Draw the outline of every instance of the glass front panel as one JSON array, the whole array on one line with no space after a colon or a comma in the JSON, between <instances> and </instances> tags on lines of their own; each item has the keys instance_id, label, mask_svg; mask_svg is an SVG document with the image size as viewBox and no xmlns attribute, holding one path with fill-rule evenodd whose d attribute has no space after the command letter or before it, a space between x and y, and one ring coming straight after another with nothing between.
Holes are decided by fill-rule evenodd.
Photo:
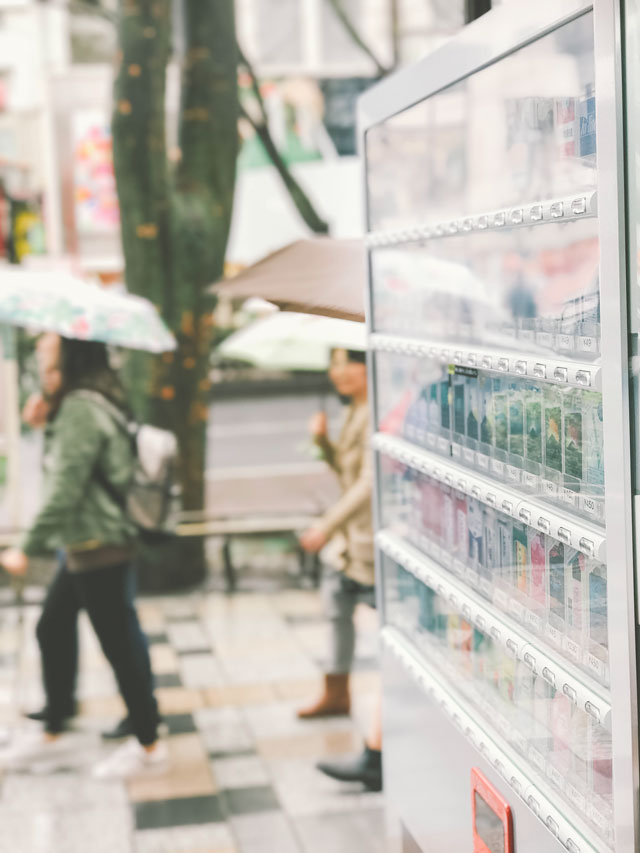
<instances>
[{"instance_id":1,"label":"glass front panel","mask_svg":"<svg viewBox=\"0 0 640 853\"><path fill-rule=\"evenodd\" d=\"M406 635L443 678L452 683L486 724L488 730L496 729L531 767L536 775L542 775L567 805L577 810L603 840L612 842L612 753L610 732L520 661L516 660L488 635L469 623L443 598L393 561L385 557L385 601L388 622Z\"/></svg>"}]
</instances>

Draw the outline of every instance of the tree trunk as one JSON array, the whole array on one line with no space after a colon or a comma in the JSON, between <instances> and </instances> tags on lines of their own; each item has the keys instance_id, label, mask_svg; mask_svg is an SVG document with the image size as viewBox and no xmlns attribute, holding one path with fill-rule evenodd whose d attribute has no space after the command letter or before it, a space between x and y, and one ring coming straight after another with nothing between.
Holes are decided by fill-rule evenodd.
<instances>
[{"instance_id":1,"label":"tree trunk","mask_svg":"<svg viewBox=\"0 0 640 853\"><path fill-rule=\"evenodd\" d=\"M180 124L181 160L172 176L167 163L165 113L165 77L170 54L171 0L121 0L119 71L114 86L114 161L120 206L127 285L132 292L142 294L156 304L177 337L178 351L159 357L131 355L126 372L132 400L138 415L175 431L180 445L184 510L203 510L205 497L206 432L210 392L208 362L212 331L212 302L205 289L222 275L232 210L238 140L237 131L238 108L233 0L183 0L186 49L183 66ZM204 543L178 539L147 550L142 580L145 587L168 588L193 584L205 577Z\"/></svg>"}]
</instances>

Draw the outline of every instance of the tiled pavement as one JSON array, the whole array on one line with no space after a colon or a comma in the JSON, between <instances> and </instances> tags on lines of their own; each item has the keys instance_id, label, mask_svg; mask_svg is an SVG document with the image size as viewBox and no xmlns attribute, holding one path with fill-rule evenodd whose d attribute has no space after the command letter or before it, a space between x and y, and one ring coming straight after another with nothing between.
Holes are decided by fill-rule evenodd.
<instances>
[{"instance_id":1,"label":"tiled pavement","mask_svg":"<svg viewBox=\"0 0 640 853\"><path fill-rule=\"evenodd\" d=\"M294 713L299 702L309 699L317 688L327 636L318 593L295 589L272 593L242 593L228 598L219 593L196 593L179 597L141 599L138 609L149 638L160 706L169 727L168 743L173 763L167 775L118 783L93 782L87 771L104 750L96 733L114 722L123 710L111 675L86 619L81 624L82 665L79 692L82 712L75 725L78 752L62 772L27 774L6 773L0 780L0 853L183 853L294 853L382 853L387 850L382 796L339 785L314 770L317 758L358 750L375 696L375 614L363 607L356 613L359 627L358 664L354 678L355 706L352 718L299 722ZM16 708L35 708L42 700L34 626L38 616L38 590L31 591L32 603L18 611L6 589L0 607L0 738L9 736L21 722Z\"/></svg>"}]
</instances>

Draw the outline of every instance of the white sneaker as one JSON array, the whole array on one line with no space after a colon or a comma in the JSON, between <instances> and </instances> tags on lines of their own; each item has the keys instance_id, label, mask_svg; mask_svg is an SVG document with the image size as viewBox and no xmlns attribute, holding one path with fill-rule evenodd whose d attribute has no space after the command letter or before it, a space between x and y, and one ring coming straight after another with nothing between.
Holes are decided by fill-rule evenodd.
<instances>
[{"instance_id":1,"label":"white sneaker","mask_svg":"<svg viewBox=\"0 0 640 853\"><path fill-rule=\"evenodd\" d=\"M44 766L50 769L57 765L75 751L75 740L68 735L62 734L53 740L47 740L43 732L41 730L24 733L0 753L0 766L6 769L14 770L25 769L34 769L38 766Z\"/></svg>"},{"instance_id":2,"label":"white sneaker","mask_svg":"<svg viewBox=\"0 0 640 853\"><path fill-rule=\"evenodd\" d=\"M169 766L169 756L167 746L162 742L158 742L153 751L148 752L134 737L117 748L106 758L93 768L92 775L98 779L122 779L142 775L158 775L166 772Z\"/></svg>"}]
</instances>

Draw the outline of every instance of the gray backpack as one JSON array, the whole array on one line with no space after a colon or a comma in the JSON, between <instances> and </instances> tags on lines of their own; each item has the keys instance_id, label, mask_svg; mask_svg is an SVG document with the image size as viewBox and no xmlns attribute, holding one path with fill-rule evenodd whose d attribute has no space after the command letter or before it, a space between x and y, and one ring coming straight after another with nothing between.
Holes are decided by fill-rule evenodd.
<instances>
[{"instance_id":1,"label":"gray backpack","mask_svg":"<svg viewBox=\"0 0 640 853\"><path fill-rule=\"evenodd\" d=\"M102 482L105 488L124 509L131 520L142 532L157 532L170 533L174 532L181 506L181 489L177 479L178 446L176 437L172 432L146 424L140 424L129 419L123 411L99 392L88 390L73 391L74 396L93 401L109 412L116 424L130 436L134 453L134 467L132 479L126 493L121 493L103 477Z\"/></svg>"}]
</instances>

